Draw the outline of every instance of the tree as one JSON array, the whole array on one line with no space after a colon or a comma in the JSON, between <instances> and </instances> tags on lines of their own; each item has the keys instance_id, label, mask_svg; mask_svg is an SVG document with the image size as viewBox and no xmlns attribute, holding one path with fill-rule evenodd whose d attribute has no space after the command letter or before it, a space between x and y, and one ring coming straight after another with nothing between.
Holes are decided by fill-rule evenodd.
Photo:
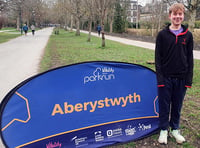
<instances>
[{"instance_id":1,"label":"tree","mask_svg":"<svg viewBox=\"0 0 200 148\"><path fill-rule=\"evenodd\" d=\"M113 31L113 26L114 18L115 8L114 7L110 7L110 9L108 9L108 13L107 18L108 22L106 23L109 23L109 28L111 34Z\"/></svg>"},{"instance_id":2,"label":"tree","mask_svg":"<svg viewBox=\"0 0 200 148\"><path fill-rule=\"evenodd\" d=\"M37 25L40 23L40 17L42 14L43 8L43 4L42 0L24 0L22 6L23 4L23 12L24 12L23 14L24 20L28 25L32 24Z\"/></svg>"},{"instance_id":3,"label":"tree","mask_svg":"<svg viewBox=\"0 0 200 148\"><path fill-rule=\"evenodd\" d=\"M114 32L119 33L121 33L125 31L124 28L125 21L124 23L122 16L122 11L123 11L119 2L120 1L118 0L118 2L116 2L115 6L114 21L113 26Z\"/></svg>"},{"instance_id":4,"label":"tree","mask_svg":"<svg viewBox=\"0 0 200 148\"><path fill-rule=\"evenodd\" d=\"M58 0L56 4L55 2L53 9L54 21L55 24L60 24L62 26L67 26L68 13L67 9L66 5L67 7L67 2L64 0L59 0L59 2Z\"/></svg>"},{"instance_id":5,"label":"tree","mask_svg":"<svg viewBox=\"0 0 200 148\"><path fill-rule=\"evenodd\" d=\"M2 29L4 20L2 16L0 14L0 29Z\"/></svg>"},{"instance_id":6,"label":"tree","mask_svg":"<svg viewBox=\"0 0 200 148\"><path fill-rule=\"evenodd\" d=\"M17 22L17 30L20 30L21 28L21 32L22 34L22 30L23 18L24 11L25 5L24 7L25 0L10 0L7 2L9 9L16 18Z\"/></svg>"},{"instance_id":7,"label":"tree","mask_svg":"<svg viewBox=\"0 0 200 148\"><path fill-rule=\"evenodd\" d=\"M80 25L81 19L83 16L85 12L84 8L82 7L83 3L83 0L69 0L66 2L68 2L67 6L66 6L69 12L75 17L76 21L76 34L74 35L79 36L80 36Z\"/></svg>"},{"instance_id":8,"label":"tree","mask_svg":"<svg viewBox=\"0 0 200 148\"><path fill-rule=\"evenodd\" d=\"M94 19L94 17L96 10L95 12L94 2L96 1L92 0L85 0L85 3L83 5L85 9L86 7L86 17L88 18L89 28L88 38L87 41L90 42L91 40L91 35L92 27L92 23Z\"/></svg>"},{"instance_id":9,"label":"tree","mask_svg":"<svg viewBox=\"0 0 200 148\"><path fill-rule=\"evenodd\" d=\"M0 0L0 12L3 11L6 6L6 1L2 0Z\"/></svg>"},{"instance_id":10,"label":"tree","mask_svg":"<svg viewBox=\"0 0 200 148\"><path fill-rule=\"evenodd\" d=\"M189 28L192 32L194 30L196 18L197 13L197 9L200 5L200 0L191 0L189 1L187 0L187 4L184 6L188 9L189 13L189 21L188 19L189 24Z\"/></svg>"},{"instance_id":11,"label":"tree","mask_svg":"<svg viewBox=\"0 0 200 148\"><path fill-rule=\"evenodd\" d=\"M199 8L200 6L200 0L166 0L169 4L170 5L171 5L175 2L179 2L183 3L186 9L188 10L189 14L189 18L188 22L189 24L189 28L192 32L194 30L196 18L197 12L197 8Z\"/></svg>"},{"instance_id":12,"label":"tree","mask_svg":"<svg viewBox=\"0 0 200 148\"><path fill-rule=\"evenodd\" d=\"M165 17L166 15L164 7L167 5L165 4L163 0L159 1L158 0L154 0L151 4L148 4L148 6L150 10L150 19L151 23L147 24L150 29L151 27L151 35L152 37L156 35L154 34L157 34L158 30L159 32L161 28L161 24L162 24L165 22L163 21L167 19ZM156 32L154 31L155 29L156 31Z\"/></svg>"},{"instance_id":13,"label":"tree","mask_svg":"<svg viewBox=\"0 0 200 148\"><path fill-rule=\"evenodd\" d=\"M2 12L5 8L6 3L2 0L0 0L0 29L1 29L3 25L4 19L2 15Z\"/></svg>"},{"instance_id":14,"label":"tree","mask_svg":"<svg viewBox=\"0 0 200 148\"><path fill-rule=\"evenodd\" d=\"M43 1L41 0L33 0L35 1L29 0L8 0L6 1L7 5L7 14L9 15L8 17L16 20L17 24L17 29L20 30L20 27L21 29L23 23L27 23L28 26L29 24L30 23L35 23L33 24L40 23L41 18L43 9Z\"/></svg>"},{"instance_id":15,"label":"tree","mask_svg":"<svg viewBox=\"0 0 200 148\"><path fill-rule=\"evenodd\" d=\"M105 47L105 37L104 28L105 22L105 18L107 14L107 10L113 7L115 3L116 0L95 0L96 7L97 9L97 13L99 14L101 21L100 19L102 29L101 33L102 31L102 47Z\"/></svg>"},{"instance_id":16,"label":"tree","mask_svg":"<svg viewBox=\"0 0 200 148\"><path fill-rule=\"evenodd\" d=\"M122 5L122 10L123 10L122 12L122 16L124 24L124 32L128 26L127 16L129 9L130 11L131 5L130 6L131 1L129 0L123 0L121 1Z\"/></svg>"},{"instance_id":17,"label":"tree","mask_svg":"<svg viewBox=\"0 0 200 148\"><path fill-rule=\"evenodd\" d=\"M44 3L43 5L42 14L41 14L42 16L40 17L41 21L41 24L45 26L48 24L53 23L51 24L55 24L58 23L57 16L57 12L56 7L57 9L57 5L56 3L49 5L48 3Z\"/></svg>"}]
</instances>

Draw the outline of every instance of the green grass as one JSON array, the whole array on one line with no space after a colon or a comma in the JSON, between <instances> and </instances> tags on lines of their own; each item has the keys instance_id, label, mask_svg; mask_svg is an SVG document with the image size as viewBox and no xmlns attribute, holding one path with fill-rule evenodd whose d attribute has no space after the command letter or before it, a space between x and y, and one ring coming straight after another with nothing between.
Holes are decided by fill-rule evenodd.
<instances>
[{"instance_id":1,"label":"green grass","mask_svg":"<svg viewBox=\"0 0 200 148\"><path fill-rule=\"evenodd\" d=\"M11 39L15 38L19 36L21 36L21 34L13 34L5 32L0 32L0 43L6 42L10 40Z\"/></svg>"},{"instance_id":2,"label":"green grass","mask_svg":"<svg viewBox=\"0 0 200 148\"><path fill-rule=\"evenodd\" d=\"M193 84L193 88L192 89L188 89L188 95L193 96L198 96L196 97L200 98L200 80L199 82L200 78L200 60L195 60L194 63L194 69Z\"/></svg>"},{"instance_id":3,"label":"green grass","mask_svg":"<svg viewBox=\"0 0 200 148\"><path fill-rule=\"evenodd\" d=\"M106 47L104 48L101 47L101 39L96 37L92 37L92 42L87 42L87 34L81 34L81 36L75 36L75 32L68 32L60 29L59 35L52 34L46 47L45 53L41 62L40 68L40 72L41 72L57 67L81 62L90 61L115 61L133 63L142 65L150 68L155 71L154 65L150 64L147 64L147 61L154 61L154 51L138 47L131 46L112 41L106 40ZM182 130L183 128L183 133L189 141L181 146L186 148L191 147L195 147L197 143L194 143L199 140L200 134L200 114L199 110L200 96L200 60L194 60L194 72L193 85L192 89L188 89L186 97L187 98L184 103L182 116L189 121L182 120L181 125ZM134 147L139 143L135 142L130 143L126 144L122 147ZM150 137L151 141L157 142L158 135L154 135ZM169 143L172 143L172 147L177 147L174 139L170 139Z\"/></svg>"},{"instance_id":4,"label":"green grass","mask_svg":"<svg viewBox=\"0 0 200 148\"><path fill-rule=\"evenodd\" d=\"M0 30L1 31L3 31L11 33L20 33L20 31L15 28L11 27L5 27Z\"/></svg>"},{"instance_id":5,"label":"green grass","mask_svg":"<svg viewBox=\"0 0 200 148\"><path fill-rule=\"evenodd\" d=\"M4 32L0 32L0 43L3 43L9 41L11 39L13 39L17 37L21 36L21 32L17 30L15 29L17 28L13 28L7 27L6 28L2 28L0 31L6 31ZM32 32L31 31L30 27L28 32ZM40 29L38 28L36 28L36 31Z\"/></svg>"},{"instance_id":6,"label":"green grass","mask_svg":"<svg viewBox=\"0 0 200 148\"><path fill-rule=\"evenodd\" d=\"M16 30L16 28L10 27L4 27L0 29L0 31L9 30Z\"/></svg>"},{"instance_id":7,"label":"green grass","mask_svg":"<svg viewBox=\"0 0 200 148\"><path fill-rule=\"evenodd\" d=\"M65 65L82 62L87 61L116 61L134 63L144 65L152 68L155 66L149 65L145 62L149 61L153 61L154 59L154 52L147 49L142 49L144 48L130 46L118 43L117 43L113 41L106 40L106 48L102 48L101 45L101 40L100 38L92 37L92 41L91 42L87 42L87 35L85 34L81 34L81 36L76 36L75 37L74 32L68 32L60 30L60 34L58 35L52 35L47 46L46 51L46 56L44 56L44 58L42 62L41 71L44 71L50 69L52 65L52 55L56 50L57 56L57 60L58 60L64 65Z\"/></svg>"}]
</instances>

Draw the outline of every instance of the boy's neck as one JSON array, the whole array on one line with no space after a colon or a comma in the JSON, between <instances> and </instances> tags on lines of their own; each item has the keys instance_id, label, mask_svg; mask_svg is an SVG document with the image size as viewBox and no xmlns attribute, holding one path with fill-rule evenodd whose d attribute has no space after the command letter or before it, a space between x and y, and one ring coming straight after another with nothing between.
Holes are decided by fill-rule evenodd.
<instances>
[{"instance_id":1,"label":"boy's neck","mask_svg":"<svg viewBox=\"0 0 200 148\"><path fill-rule=\"evenodd\" d=\"M174 25L172 24L168 27L172 30L179 30L181 28L181 24L179 25Z\"/></svg>"}]
</instances>

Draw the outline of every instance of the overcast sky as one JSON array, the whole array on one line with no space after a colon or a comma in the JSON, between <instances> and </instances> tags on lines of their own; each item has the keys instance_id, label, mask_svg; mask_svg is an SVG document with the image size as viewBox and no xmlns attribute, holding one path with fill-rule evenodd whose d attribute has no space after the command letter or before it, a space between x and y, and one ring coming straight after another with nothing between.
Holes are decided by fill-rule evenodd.
<instances>
[{"instance_id":1,"label":"overcast sky","mask_svg":"<svg viewBox=\"0 0 200 148\"><path fill-rule=\"evenodd\" d=\"M138 0L138 3L143 6L145 6L146 3L149 3L153 0Z\"/></svg>"}]
</instances>

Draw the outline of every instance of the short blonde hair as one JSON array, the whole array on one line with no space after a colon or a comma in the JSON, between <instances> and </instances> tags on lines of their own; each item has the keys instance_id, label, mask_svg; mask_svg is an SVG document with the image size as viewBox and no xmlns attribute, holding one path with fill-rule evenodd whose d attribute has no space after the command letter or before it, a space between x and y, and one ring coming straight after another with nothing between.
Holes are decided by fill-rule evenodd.
<instances>
[{"instance_id":1,"label":"short blonde hair","mask_svg":"<svg viewBox=\"0 0 200 148\"><path fill-rule=\"evenodd\" d=\"M176 3L172 5L169 9L169 14L171 14L173 12L178 12L176 11L180 10L184 13L185 12L185 8L183 4L181 3Z\"/></svg>"}]
</instances>

